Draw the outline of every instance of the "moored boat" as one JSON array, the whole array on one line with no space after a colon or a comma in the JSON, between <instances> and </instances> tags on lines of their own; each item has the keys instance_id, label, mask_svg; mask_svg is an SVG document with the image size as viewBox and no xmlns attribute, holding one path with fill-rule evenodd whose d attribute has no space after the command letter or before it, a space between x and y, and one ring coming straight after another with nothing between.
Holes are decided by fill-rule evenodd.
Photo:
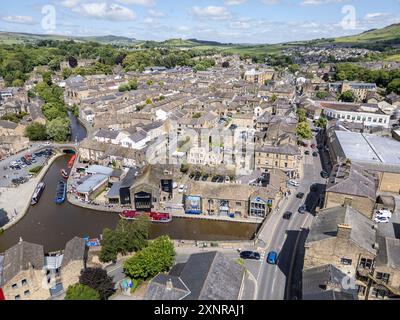
<instances>
[{"instance_id":1,"label":"moored boat","mask_svg":"<svg viewBox=\"0 0 400 320\"><path fill-rule=\"evenodd\" d=\"M67 171L64 169L62 169L61 172L62 177L66 179L68 179L69 175Z\"/></svg>"},{"instance_id":2,"label":"moored boat","mask_svg":"<svg viewBox=\"0 0 400 320\"><path fill-rule=\"evenodd\" d=\"M147 216L150 220L150 222L161 223L167 223L172 221L172 216L170 213L150 212L142 212L131 210L125 210L119 215L121 219L128 220L136 220L143 216Z\"/></svg>"},{"instance_id":3,"label":"moored boat","mask_svg":"<svg viewBox=\"0 0 400 320\"><path fill-rule=\"evenodd\" d=\"M56 192L56 196L54 200L56 204L61 204L65 201L66 197L67 185L65 182L60 180L58 183Z\"/></svg>"},{"instance_id":4,"label":"moored boat","mask_svg":"<svg viewBox=\"0 0 400 320\"><path fill-rule=\"evenodd\" d=\"M77 157L75 153L70 159L68 162L68 168L72 168L76 158Z\"/></svg>"},{"instance_id":5,"label":"moored boat","mask_svg":"<svg viewBox=\"0 0 400 320\"><path fill-rule=\"evenodd\" d=\"M38 203L41 196L45 188L45 184L46 183L42 182L40 183L39 183L35 190L35 191L32 197L31 204L32 205L34 205Z\"/></svg>"}]
</instances>

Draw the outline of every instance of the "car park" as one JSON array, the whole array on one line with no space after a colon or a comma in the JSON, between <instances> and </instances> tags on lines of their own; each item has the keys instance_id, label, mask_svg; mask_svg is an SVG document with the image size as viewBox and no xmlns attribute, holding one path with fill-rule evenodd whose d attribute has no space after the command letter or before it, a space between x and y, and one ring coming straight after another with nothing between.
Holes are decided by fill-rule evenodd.
<instances>
[{"instance_id":1,"label":"car park","mask_svg":"<svg viewBox=\"0 0 400 320\"><path fill-rule=\"evenodd\" d=\"M240 253L240 257L243 259L256 260L260 260L260 254L258 252L250 251L243 251L241 252Z\"/></svg>"},{"instance_id":2,"label":"car park","mask_svg":"<svg viewBox=\"0 0 400 320\"><path fill-rule=\"evenodd\" d=\"M303 198L305 194L303 192L299 192L296 196L296 198L301 199Z\"/></svg>"},{"instance_id":3,"label":"car park","mask_svg":"<svg viewBox=\"0 0 400 320\"><path fill-rule=\"evenodd\" d=\"M304 214L306 212L307 208L305 204L304 204L300 206L298 210L298 211L300 214Z\"/></svg>"},{"instance_id":4,"label":"car park","mask_svg":"<svg viewBox=\"0 0 400 320\"><path fill-rule=\"evenodd\" d=\"M278 256L277 252L273 251L271 251L270 253L269 251L267 258L267 262L270 264L275 265L277 264Z\"/></svg>"},{"instance_id":5,"label":"car park","mask_svg":"<svg viewBox=\"0 0 400 320\"><path fill-rule=\"evenodd\" d=\"M283 218L284 219L289 220L291 218L292 214L292 212L288 211L284 213Z\"/></svg>"}]
</instances>

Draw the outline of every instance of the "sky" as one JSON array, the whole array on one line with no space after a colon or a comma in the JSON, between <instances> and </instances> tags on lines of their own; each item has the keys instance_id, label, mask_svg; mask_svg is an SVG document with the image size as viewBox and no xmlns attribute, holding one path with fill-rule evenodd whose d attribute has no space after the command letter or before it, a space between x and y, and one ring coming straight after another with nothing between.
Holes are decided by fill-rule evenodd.
<instances>
[{"instance_id":1,"label":"sky","mask_svg":"<svg viewBox=\"0 0 400 320\"><path fill-rule=\"evenodd\" d=\"M110 35L123 36L144 40L154 40L159 41L174 38L210 40L228 43L275 43L350 35L400 22L400 0L223 0L43 0L16 0L12 1L0 1L0 31L23 32L43 34L54 34L72 36L89 36Z\"/></svg>"}]
</instances>

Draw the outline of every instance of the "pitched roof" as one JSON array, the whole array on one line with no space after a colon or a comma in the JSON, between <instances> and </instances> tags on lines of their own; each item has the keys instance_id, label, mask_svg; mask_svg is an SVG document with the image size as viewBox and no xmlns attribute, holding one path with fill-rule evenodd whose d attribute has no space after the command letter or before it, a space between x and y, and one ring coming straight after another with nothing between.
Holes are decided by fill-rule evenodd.
<instances>
[{"instance_id":1,"label":"pitched roof","mask_svg":"<svg viewBox=\"0 0 400 320\"><path fill-rule=\"evenodd\" d=\"M169 275L159 275L153 279L148 288L146 294L145 299L156 300L169 300L174 299L197 300L237 300L241 286L244 272L244 267L219 252L206 252L191 255L188 261L184 265L180 263L178 268L173 268Z\"/></svg>"},{"instance_id":2,"label":"pitched roof","mask_svg":"<svg viewBox=\"0 0 400 320\"><path fill-rule=\"evenodd\" d=\"M44 255L43 246L26 242L25 241L21 241L6 251L4 255L3 268L3 283L6 283L14 278L20 271L25 270L32 268L36 270L42 270L44 263Z\"/></svg>"},{"instance_id":3,"label":"pitched roof","mask_svg":"<svg viewBox=\"0 0 400 320\"><path fill-rule=\"evenodd\" d=\"M377 252L373 247L376 240L376 230L373 228L374 224L372 221L356 210L349 206L344 207L340 206L321 210L317 217L312 223L309 234L307 238L307 243L314 242L337 236L338 224L345 224L351 226L350 239L360 247L374 254Z\"/></svg>"},{"instance_id":4,"label":"pitched roof","mask_svg":"<svg viewBox=\"0 0 400 320\"><path fill-rule=\"evenodd\" d=\"M62 267L66 266L69 263L75 261L84 261L86 258L87 248L86 243L84 239L78 237L74 237L74 238L67 242L64 252L64 254L62 262Z\"/></svg>"},{"instance_id":5,"label":"pitched roof","mask_svg":"<svg viewBox=\"0 0 400 320\"><path fill-rule=\"evenodd\" d=\"M309 269L303 270L302 289L302 300L357 300L357 290L353 289L343 289L342 282L343 278L347 275L332 265L325 265Z\"/></svg>"}]
</instances>

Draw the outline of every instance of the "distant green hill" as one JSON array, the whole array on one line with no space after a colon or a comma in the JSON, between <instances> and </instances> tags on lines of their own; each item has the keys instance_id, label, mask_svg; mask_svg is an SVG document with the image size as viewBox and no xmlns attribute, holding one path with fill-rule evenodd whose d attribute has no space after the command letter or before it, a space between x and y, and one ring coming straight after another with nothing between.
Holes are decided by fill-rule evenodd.
<instances>
[{"instance_id":1,"label":"distant green hill","mask_svg":"<svg viewBox=\"0 0 400 320\"><path fill-rule=\"evenodd\" d=\"M396 40L400 42L400 24L394 24L381 29L375 29L367 31L357 35L337 38L335 40L336 43L366 43L380 41L396 41Z\"/></svg>"},{"instance_id":2,"label":"distant green hill","mask_svg":"<svg viewBox=\"0 0 400 320\"><path fill-rule=\"evenodd\" d=\"M25 33L0 32L0 43L11 44L29 43L38 41L43 40L51 40L66 41L73 40L79 42L87 42L91 41L106 44L111 44L126 45L135 44L138 40L125 37L115 36L111 35L103 36L81 37L76 37L56 35L33 34Z\"/></svg>"}]
</instances>

